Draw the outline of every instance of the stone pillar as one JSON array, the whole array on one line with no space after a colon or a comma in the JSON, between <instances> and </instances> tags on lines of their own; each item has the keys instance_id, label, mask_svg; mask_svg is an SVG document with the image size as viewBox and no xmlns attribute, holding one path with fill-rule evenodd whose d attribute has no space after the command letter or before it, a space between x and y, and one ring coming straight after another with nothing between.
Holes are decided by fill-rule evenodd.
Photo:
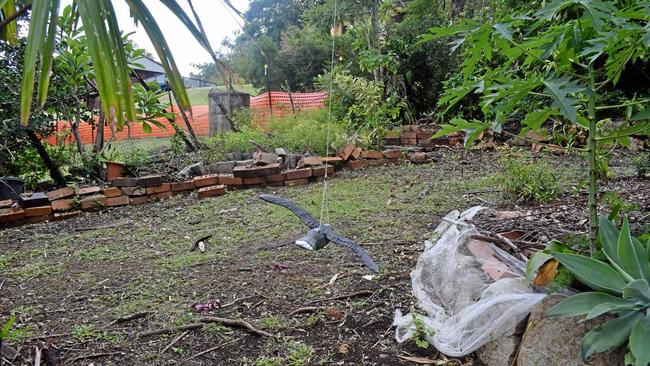
<instances>
[{"instance_id":1,"label":"stone pillar","mask_svg":"<svg viewBox=\"0 0 650 366\"><path fill-rule=\"evenodd\" d=\"M213 88L209 93L208 97L209 109L209 136L225 133L233 130L233 126L228 116L233 111L240 108L248 108L250 105L250 95L246 93L234 92L223 92Z\"/></svg>"}]
</instances>

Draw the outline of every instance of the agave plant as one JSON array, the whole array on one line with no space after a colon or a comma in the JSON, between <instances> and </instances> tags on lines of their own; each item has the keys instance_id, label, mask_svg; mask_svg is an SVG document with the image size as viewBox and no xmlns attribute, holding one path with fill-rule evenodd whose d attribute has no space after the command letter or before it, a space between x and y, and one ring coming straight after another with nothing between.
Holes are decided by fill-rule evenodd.
<instances>
[{"instance_id":1,"label":"agave plant","mask_svg":"<svg viewBox=\"0 0 650 366\"><path fill-rule=\"evenodd\" d=\"M111 0L75 0L73 4L74 12L81 20L85 33L89 52L93 65L102 108L109 121L119 129L128 121L136 121L136 114L123 41ZM37 95L37 106L43 106L47 97L60 4L60 0L0 0L0 39L9 42L17 42L16 17L31 8L21 92L21 123L26 126L31 112L35 80L38 74ZM180 74L167 43L154 17L142 0L124 0L128 5L135 22L140 23L148 35L164 68L171 87L176 96L179 107L185 110L190 110L191 106ZM158 0L174 13L218 65L223 77L230 72L226 66L217 59L190 0L188 2L192 11L193 19L188 15L176 0Z\"/></svg>"},{"instance_id":2,"label":"agave plant","mask_svg":"<svg viewBox=\"0 0 650 366\"><path fill-rule=\"evenodd\" d=\"M595 291L580 293L567 298L549 310L547 314L553 316L573 316L586 315L585 320L592 319L604 314L611 314L617 317L601 324L586 334L582 341L582 357L585 361L592 355L629 342L629 346L637 366L647 366L650 362L650 279L650 238L645 245L631 235L628 221L625 217L620 231L606 217L601 217L599 225L599 238L608 263L582 255L552 251L551 255L574 274L577 279Z\"/></svg>"}]
</instances>

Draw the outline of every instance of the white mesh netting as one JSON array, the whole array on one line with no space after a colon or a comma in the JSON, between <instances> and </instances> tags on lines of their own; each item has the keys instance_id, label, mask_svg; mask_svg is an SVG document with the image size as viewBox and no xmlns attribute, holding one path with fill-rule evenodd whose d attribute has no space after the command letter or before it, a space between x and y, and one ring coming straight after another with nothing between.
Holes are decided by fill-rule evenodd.
<instances>
[{"instance_id":1,"label":"white mesh netting","mask_svg":"<svg viewBox=\"0 0 650 366\"><path fill-rule=\"evenodd\" d=\"M479 233L473 226L467 223L482 207L476 205L462 213L451 211L436 229L432 240L425 242L425 249L417 261L416 267L411 273L413 293L419 306L426 314L418 317L428 330L434 330L426 338L434 347L444 354L455 357L467 355L483 345L513 329L530 311L533 306L544 298L545 294L534 293L527 285L523 276L527 264L489 243L473 240L471 236ZM401 343L410 338L417 331L412 314L402 315L401 310L396 310L394 324L396 328L396 340Z\"/></svg>"}]
</instances>

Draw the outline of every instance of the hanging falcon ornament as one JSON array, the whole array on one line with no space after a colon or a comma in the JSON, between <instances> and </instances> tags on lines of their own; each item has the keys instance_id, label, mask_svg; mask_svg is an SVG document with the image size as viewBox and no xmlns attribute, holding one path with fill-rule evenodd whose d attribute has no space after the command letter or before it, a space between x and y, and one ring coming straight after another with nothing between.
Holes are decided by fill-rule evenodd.
<instances>
[{"instance_id":1,"label":"hanging falcon ornament","mask_svg":"<svg viewBox=\"0 0 650 366\"><path fill-rule=\"evenodd\" d=\"M322 249L330 242L343 246L351 250L360 257L364 264L373 272L378 273L379 269L377 265L364 249L351 240L335 232L329 224L322 224L311 216L308 212L289 200L269 194L262 194L258 197L267 202L285 207L298 217L309 229L305 236L295 241L296 244L308 250L313 251Z\"/></svg>"}]
</instances>

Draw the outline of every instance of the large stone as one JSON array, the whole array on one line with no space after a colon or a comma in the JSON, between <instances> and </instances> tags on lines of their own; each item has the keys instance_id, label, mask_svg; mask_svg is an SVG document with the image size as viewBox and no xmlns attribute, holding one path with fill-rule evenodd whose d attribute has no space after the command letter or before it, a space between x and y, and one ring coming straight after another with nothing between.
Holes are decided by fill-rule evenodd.
<instances>
[{"instance_id":1,"label":"large stone","mask_svg":"<svg viewBox=\"0 0 650 366\"><path fill-rule=\"evenodd\" d=\"M253 156L254 165L265 165L278 163L278 155L273 153L260 152L256 152Z\"/></svg>"},{"instance_id":2,"label":"large stone","mask_svg":"<svg viewBox=\"0 0 650 366\"><path fill-rule=\"evenodd\" d=\"M215 172L221 174L231 174L236 164L235 161L225 161L223 162L218 162L211 167L213 172Z\"/></svg>"},{"instance_id":3,"label":"large stone","mask_svg":"<svg viewBox=\"0 0 650 366\"><path fill-rule=\"evenodd\" d=\"M476 351L476 355L483 364L491 366L495 366L502 365L507 366L512 365L519 345L521 341L521 337L525 330L528 321L525 319L508 332L502 336L491 341Z\"/></svg>"},{"instance_id":4,"label":"large stone","mask_svg":"<svg viewBox=\"0 0 650 366\"><path fill-rule=\"evenodd\" d=\"M551 295L535 306L531 313L528 324L528 328L523 337L517 359L517 366L558 365L577 366L581 365L600 366L624 365L625 348L619 348L596 354L591 358L589 364L584 363L581 358L581 342L586 333L610 318L602 316L589 321L583 321L583 317L548 317L544 314L553 306L565 298L559 295Z\"/></svg>"},{"instance_id":5,"label":"large stone","mask_svg":"<svg viewBox=\"0 0 650 366\"><path fill-rule=\"evenodd\" d=\"M208 174L207 170L202 162L198 162L193 164L192 164L185 167L178 173L178 176L181 177L185 178L204 175Z\"/></svg>"}]
</instances>

